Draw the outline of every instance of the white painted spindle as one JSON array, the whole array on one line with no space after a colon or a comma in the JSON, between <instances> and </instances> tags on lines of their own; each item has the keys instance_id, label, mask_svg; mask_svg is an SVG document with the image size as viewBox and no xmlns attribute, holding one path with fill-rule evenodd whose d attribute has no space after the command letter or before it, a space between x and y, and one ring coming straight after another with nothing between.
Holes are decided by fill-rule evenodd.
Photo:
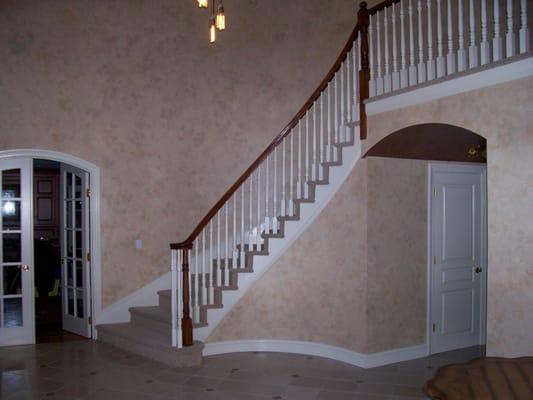
<instances>
[{"instance_id":1,"label":"white painted spindle","mask_svg":"<svg viewBox=\"0 0 533 400\"><path fill-rule=\"evenodd\" d=\"M199 241L197 237L193 243L195 258L193 266L194 270L193 272L194 278L194 286L191 294L192 300L193 312L192 319L194 323L199 322L199 304L198 297L200 289L199 268L199 256L198 258Z\"/></svg>"},{"instance_id":2,"label":"white painted spindle","mask_svg":"<svg viewBox=\"0 0 533 400\"><path fill-rule=\"evenodd\" d=\"M436 63L434 58L433 49L433 38L432 15L432 0L427 0L427 44L428 50L427 73L427 80L431 80L435 78L435 72Z\"/></svg>"},{"instance_id":3,"label":"white painted spindle","mask_svg":"<svg viewBox=\"0 0 533 400\"><path fill-rule=\"evenodd\" d=\"M403 88L407 87L409 83L408 77L407 60L406 45L405 22L405 16L404 1L406 0L400 0L400 29L401 33L400 37L401 45L401 62L400 83L400 87Z\"/></svg>"},{"instance_id":4,"label":"white painted spindle","mask_svg":"<svg viewBox=\"0 0 533 400\"><path fill-rule=\"evenodd\" d=\"M452 4L452 0L447 0L447 23L448 45L448 52L446 57L447 63L447 73L448 75L452 74L456 72L456 60L453 39L453 23Z\"/></svg>"},{"instance_id":5,"label":"white painted spindle","mask_svg":"<svg viewBox=\"0 0 533 400\"><path fill-rule=\"evenodd\" d=\"M309 156L310 130L309 132L310 118L310 110L308 110L305 115L306 120L305 139L305 164L304 168L305 176L303 190L302 194L304 198L308 198L308 192L307 188L308 188L307 182L309 182L309 160L310 162Z\"/></svg>"},{"instance_id":6,"label":"white painted spindle","mask_svg":"<svg viewBox=\"0 0 533 400\"><path fill-rule=\"evenodd\" d=\"M216 279L216 283L218 286L222 286L222 272L221 267L222 263L221 250L221 236L220 217L221 211L220 209L217 213L217 258L216 273L214 278Z\"/></svg>"},{"instance_id":7,"label":"white painted spindle","mask_svg":"<svg viewBox=\"0 0 533 400\"><path fill-rule=\"evenodd\" d=\"M245 236L245 198L244 194L245 184L244 182L241 186L241 200L240 223L241 234L240 241L240 246L241 246L239 254L239 268L245 268L244 262L244 258Z\"/></svg>"},{"instance_id":8,"label":"white painted spindle","mask_svg":"<svg viewBox=\"0 0 533 400\"><path fill-rule=\"evenodd\" d=\"M487 18L487 7L486 0L481 0L481 32L480 55L480 64L483 65L487 64L490 60L489 61L490 54L490 50L488 38L488 31L487 27L488 23Z\"/></svg>"},{"instance_id":9,"label":"white painted spindle","mask_svg":"<svg viewBox=\"0 0 533 400\"><path fill-rule=\"evenodd\" d=\"M302 146L302 120L299 120L297 126L297 133L298 137L297 142L298 143L297 148L297 178L296 197L301 199L302 195L302 189L303 185L302 178L303 175L302 170L302 156L301 158L302 150L301 152Z\"/></svg>"},{"instance_id":10,"label":"white painted spindle","mask_svg":"<svg viewBox=\"0 0 533 400\"><path fill-rule=\"evenodd\" d=\"M200 304L205 305L209 299L206 299L206 293L208 290L207 282L206 265L206 227L202 231L202 248L201 255L202 253L201 262L202 287L200 294Z\"/></svg>"},{"instance_id":11,"label":"white painted spindle","mask_svg":"<svg viewBox=\"0 0 533 400\"><path fill-rule=\"evenodd\" d=\"M475 20L475 15L474 0L470 0L469 9L469 16L470 34L469 57L469 68L474 68L479 65L478 58L478 48L476 44Z\"/></svg>"},{"instance_id":12,"label":"white painted spindle","mask_svg":"<svg viewBox=\"0 0 533 400\"><path fill-rule=\"evenodd\" d=\"M422 83L426 81L427 72L426 63L424 56L424 51L423 28L423 17L422 0L418 0L418 6L417 10L418 14L418 67L417 65L418 73L418 83Z\"/></svg>"},{"instance_id":13,"label":"white painted spindle","mask_svg":"<svg viewBox=\"0 0 533 400\"><path fill-rule=\"evenodd\" d=\"M376 96L376 82L375 65L374 56L375 58L374 45L374 22L372 21L375 19L371 16L369 16L369 28L368 32L369 42L369 73L370 77L369 86L369 98Z\"/></svg>"},{"instance_id":14,"label":"white painted spindle","mask_svg":"<svg viewBox=\"0 0 533 400\"><path fill-rule=\"evenodd\" d=\"M527 0L520 0L520 21L521 21L519 33L519 46L520 54L528 52L530 48L530 40L529 29L527 23L528 23L527 10Z\"/></svg>"},{"instance_id":15,"label":"white painted spindle","mask_svg":"<svg viewBox=\"0 0 533 400\"><path fill-rule=\"evenodd\" d=\"M458 72L464 71L467 66L467 58L465 45L464 24L464 19L463 0L458 0L458 49L457 56L458 54L457 66Z\"/></svg>"},{"instance_id":16,"label":"white painted spindle","mask_svg":"<svg viewBox=\"0 0 533 400\"><path fill-rule=\"evenodd\" d=\"M515 36L513 26L514 22L513 17L513 0L507 0L507 22L506 45L506 57L508 58L514 56L516 53L516 49Z\"/></svg>"},{"instance_id":17,"label":"white painted spindle","mask_svg":"<svg viewBox=\"0 0 533 400\"><path fill-rule=\"evenodd\" d=\"M251 251L254 243L253 230L253 174L251 174L249 178L249 230L248 234L249 238L248 243L248 250Z\"/></svg>"},{"instance_id":18,"label":"white painted spindle","mask_svg":"<svg viewBox=\"0 0 533 400\"><path fill-rule=\"evenodd\" d=\"M398 54L397 31L397 26L396 9L395 4L392 4L390 8L391 8L392 37L392 90L398 90L400 87L400 79Z\"/></svg>"},{"instance_id":19,"label":"white painted spindle","mask_svg":"<svg viewBox=\"0 0 533 400\"><path fill-rule=\"evenodd\" d=\"M392 89L392 79L390 67L390 60L389 37L389 31L388 27L389 21L387 7L385 7L383 11L384 13L384 71L385 69L384 76L384 92L389 93Z\"/></svg>"},{"instance_id":20,"label":"white painted spindle","mask_svg":"<svg viewBox=\"0 0 533 400\"><path fill-rule=\"evenodd\" d=\"M208 295L210 303L214 303L214 290L215 286L214 275L214 255L213 232L213 225L214 221L212 219L209 224L209 258L208 262L209 282L209 286Z\"/></svg>"},{"instance_id":21,"label":"white painted spindle","mask_svg":"<svg viewBox=\"0 0 533 400\"><path fill-rule=\"evenodd\" d=\"M294 181L293 183L294 176L293 172L294 168L294 131L291 131L290 134L291 138L289 155L290 159L289 174L289 197L288 212L290 216L294 215L294 202L293 189Z\"/></svg>"},{"instance_id":22,"label":"white painted spindle","mask_svg":"<svg viewBox=\"0 0 533 400\"><path fill-rule=\"evenodd\" d=\"M229 287L229 260L230 256L229 251L229 242L230 242L228 234L228 203L226 200L225 207L225 211L224 234L225 239L224 248L224 284Z\"/></svg>"},{"instance_id":23,"label":"white painted spindle","mask_svg":"<svg viewBox=\"0 0 533 400\"><path fill-rule=\"evenodd\" d=\"M442 25L442 7L441 0L437 0L436 7L437 5L437 48L438 54L436 63L437 69L437 78L445 76L445 67L446 63L444 55L444 43Z\"/></svg>"},{"instance_id":24,"label":"white painted spindle","mask_svg":"<svg viewBox=\"0 0 533 400\"><path fill-rule=\"evenodd\" d=\"M261 213L261 163L257 168L257 222L256 237L258 248L262 244L261 233L261 227L262 223L261 222L262 218Z\"/></svg>"},{"instance_id":25,"label":"white painted spindle","mask_svg":"<svg viewBox=\"0 0 533 400\"><path fill-rule=\"evenodd\" d=\"M413 20L414 16L413 3L412 5L413 0L409 0L408 10L409 22L409 63L408 84L412 86L417 84L417 70L415 64L415 53L414 30L414 25Z\"/></svg>"},{"instance_id":26,"label":"white painted spindle","mask_svg":"<svg viewBox=\"0 0 533 400\"><path fill-rule=\"evenodd\" d=\"M277 220L278 215L277 204L278 204L277 199L277 151L279 145L274 148L273 178L273 219L272 224L273 222L272 229L275 235L278 231L278 218Z\"/></svg>"},{"instance_id":27,"label":"white painted spindle","mask_svg":"<svg viewBox=\"0 0 533 400\"><path fill-rule=\"evenodd\" d=\"M264 231L266 234L270 233L270 229L269 196L269 160L270 156L269 154L266 158L265 163L265 217L264 224L265 222Z\"/></svg>"},{"instance_id":28,"label":"white painted spindle","mask_svg":"<svg viewBox=\"0 0 533 400\"><path fill-rule=\"evenodd\" d=\"M318 164L317 151L316 128L316 108L317 102L315 101L312 108L313 109L312 120L313 121L312 128L312 139L313 137L312 144L312 161L311 180L313 181L317 180L317 170ZM308 187L308 185L306 182L306 187Z\"/></svg>"},{"instance_id":29,"label":"white painted spindle","mask_svg":"<svg viewBox=\"0 0 533 400\"><path fill-rule=\"evenodd\" d=\"M503 47L501 33L500 15L499 0L493 0L493 7L494 29L494 33L492 43L493 57L493 61L499 61L502 57L502 49Z\"/></svg>"},{"instance_id":30,"label":"white painted spindle","mask_svg":"<svg viewBox=\"0 0 533 400\"><path fill-rule=\"evenodd\" d=\"M281 193L280 212L280 216L286 216L286 203L287 205L286 196L286 136L282 140L282 166L281 189Z\"/></svg>"},{"instance_id":31,"label":"white painted spindle","mask_svg":"<svg viewBox=\"0 0 533 400\"><path fill-rule=\"evenodd\" d=\"M381 43L381 33L380 14L379 10L376 14L376 38L377 58L377 62L376 85L376 95L380 95L384 93L384 81L382 67Z\"/></svg>"},{"instance_id":32,"label":"white painted spindle","mask_svg":"<svg viewBox=\"0 0 533 400\"><path fill-rule=\"evenodd\" d=\"M334 84L334 133L335 143L339 143L339 128L340 124L339 121L339 108L340 110L339 103L339 71L337 71L334 76L333 82Z\"/></svg>"},{"instance_id":33,"label":"white painted spindle","mask_svg":"<svg viewBox=\"0 0 533 400\"><path fill-rule=\"evenodd\" d=\"M179 334L179 326L178 319L179 321L178 308L178 287L177 254L178 250L171 249L171 254L171 343L172 347L181 347L181 338L178 338Z\"/></svg>"}]
</instances>

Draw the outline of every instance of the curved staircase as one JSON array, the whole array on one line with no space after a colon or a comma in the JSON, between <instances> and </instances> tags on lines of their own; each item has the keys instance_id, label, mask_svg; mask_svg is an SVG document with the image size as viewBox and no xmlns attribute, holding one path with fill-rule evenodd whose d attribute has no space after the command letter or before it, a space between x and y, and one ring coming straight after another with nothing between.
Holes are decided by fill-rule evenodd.
<instances>
[{"instance_id":1,"label":"curved staircase","mask_svg":"<svg viewBox=\"0 0 533 400\"><path fill-rule=\"evenodd\" d=\"M203 343L231 308L307 227L334 195L361 156L361 141L366 139L367 124L365 107L367 99L400 94L421 84L440 83L455 75L464 77L467 72L504 62L516 56L529 54L529 34L526 2L522 0L505 1L506 25L500 24L500 8L497 0L487 15L487 2L483 0L481 10L472 3L435 0L387 0L369 9L363 1L357 16L357 24L333 66L305 104L265 150L209 211L186 240L171 244L171 272L165 289L158 292L159 304L143 307L130 307L131 322L98 326L98 339L130 351L176 366L196 365L201 362ZM519 10L520 19L513 20L513 10ZM492 22L491 39L486 28Z\"/></svg>"}]
</instances>

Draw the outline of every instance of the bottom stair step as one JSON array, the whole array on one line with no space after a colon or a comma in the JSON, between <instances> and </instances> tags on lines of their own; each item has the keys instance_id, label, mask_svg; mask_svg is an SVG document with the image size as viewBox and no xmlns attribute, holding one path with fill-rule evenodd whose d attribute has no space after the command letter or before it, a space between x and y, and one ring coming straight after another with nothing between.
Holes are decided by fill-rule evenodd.
<instances>
[{"instance_id":1,"label":"bottom stair step","mask_svg":"<svg viewBox=\"0 0 533 400\"><path fill-rule=\"evenodd\" d=\"M120 323L118 324L107 324L97 326L98 336L98 340L122 349L132 353L137 354L173 367L188 367L201 365L202 359L202 351L204 347L203 343L196 340L192 346L179 349L171 346L171 342L170 329L167 335L142 327L138 327L128 323Z\"/></svg>"}]
</instances>

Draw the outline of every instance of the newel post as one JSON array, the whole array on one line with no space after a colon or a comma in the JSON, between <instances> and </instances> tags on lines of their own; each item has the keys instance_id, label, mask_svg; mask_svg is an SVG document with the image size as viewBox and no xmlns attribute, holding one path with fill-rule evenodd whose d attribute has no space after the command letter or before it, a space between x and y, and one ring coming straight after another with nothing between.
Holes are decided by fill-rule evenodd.
<instances>
[{"instance_id":1,"label":"newel post","mask_svg":"<svg viewBox=\"0 0 533 400\"><path fill-rule=\"evenodd\" d=\"M357 18L357 25L359 26L359 30L361 43L361 68L359 72L360 92L360 135L362 141L367 138L367 124L365 104L365 100L369 98L369 83L370 79L369 60L369 43L368 39L369 17L369 12L367 8L367 3L363 1L360 3L360 7Z\"/></svg>"},{"instance_id":2,"label":"newel post","mask_svg":"<svg viewBox=\"0 0 533 400\"><path fill-rule=\"evenodd\" d=\"M183 280L182 278L183 285L182 289L183 305L183 314L181 323L182 327L182 340L183 346L193 346L193 327L192 320L190 316L190 294L189 271L189 252L192 248L192 244L186 247L182 248L182 266Z\"/></svg>"}]
</instances>

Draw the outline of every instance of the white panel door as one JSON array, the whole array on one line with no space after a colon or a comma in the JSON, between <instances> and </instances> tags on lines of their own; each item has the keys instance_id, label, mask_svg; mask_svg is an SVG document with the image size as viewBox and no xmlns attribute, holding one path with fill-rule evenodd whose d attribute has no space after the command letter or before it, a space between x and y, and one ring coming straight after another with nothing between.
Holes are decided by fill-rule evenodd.
<instances>
[{"instance_id":1,"label":"white panel door","mask_svg":"<svg viewBox=\"0 0 533 400\"><path fill-rule=\"evenodd\" d=\"M89 208L87 192L89 182L88 173L82 170L65 164L61 164L60 196L62 209L60 215L62 279L62 295L63 329L85 337L91 337L90 317L91 313L90 291L89 222Z\"/></svg>"},{"instance_id":2,"label":"white panel door","mask_svg":"<svg viewBox=\"0 0 533 400\"><path fill-rule=\"evenodd\" d=\"M430 338L431 354L481 344L480 333L484 300L482 296L482 277L486 272L484 266L484 213L486 200L485 183L485 166L451 165L433 166L431 179L432 191L430 208L431 212L431 300Z\"/></svg>"},{"instance_id":3,"label":"white panel door","mask_svg":"<svg viewBox=\"0 0 533 400\"><path fill-rule=\"evenodd\" d=\"M0 346L34 343L34 325L32 239L31 199L32 195L32 163L29 159L10 159L0 160L0 186L1 190L0 237Z\"/></svg>"}]
</instances>

